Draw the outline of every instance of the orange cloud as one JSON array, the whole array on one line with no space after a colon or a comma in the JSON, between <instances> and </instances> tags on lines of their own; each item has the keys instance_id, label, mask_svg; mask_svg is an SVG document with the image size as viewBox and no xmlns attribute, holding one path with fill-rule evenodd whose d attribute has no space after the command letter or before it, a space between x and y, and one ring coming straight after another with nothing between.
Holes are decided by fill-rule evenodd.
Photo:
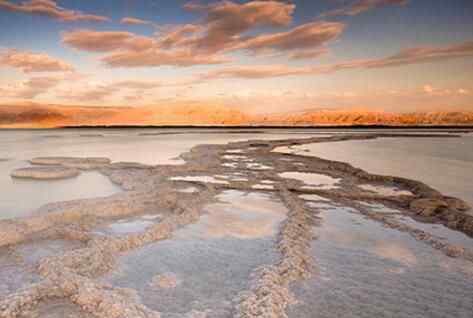
<instances>
[{"instance_id":1,"label":"orange cloud","mask_svg":"<svg viewBox=\"0 0 473 318\"><path fill-rule=\"evenodd\" d=\"M333 10L323 14L322 16L352 16L357 15L369 10L388 5L406 5L408 2L408 0L356 0L351 4L338 9Z\"/></svg>"},{"instance_id":2,"label":"orange cloud","mask_svg":"<svg viewBox=\"0 0 473 318\"><path fill-rule=\"evenodd\" d=\"M43 53L34 53L25 51L21 51L13 49L8 49L0 53L0 66L7 66L19 69L25 73L38 72L60 72L73 71L73 67L65 62L49 56Z\"/></svg>"},{"instance_id":3,"label":"orange cloud","mask_svg":"<svg viewBox=\"0 0 473 318\"><path fill-rule=\"evenodd\" d=\"M137 25L149 25L154 24L150 21L144 20L136 18L130 17L125 17L120 20L121 25L122 24Z\"/></svg>"},{"instance_id":4,"label":"orange cloud","mask_svg":"<svg viewBox=\"0 0 473 318\"><path fill-rule=\"evenodd\" d=\"M99 58L109 67L137 67L170 65L179 66L207 65L224 63L230 61L221 54L239 50L244 50L259 54L269 51L283 52L293 59L314 58L324 52L323 45L336 38L343 32L345 25L338 22L313 22L302 25L285 32L252 36L245 35L246 31L254 30L259 27L278 26L287 26L292 20L292 14L296 5L275 1L253 1L242 4L238 4L230 1L222 1L214 4L204 5L188 4L184 6L187 10L203 12L205 16L203 22L196 24L185 24L164 28L154 37L141 36L130 32L120 31L108 31L76 30L63 33L62 39L63 43L74 48L91 52L108 52L109 54ZM129 22L142 23L131 18L124 18Z\"/></svg>"},{"instance_id":5,"label":"orange cloud","mask_svg":"<svg viewBox=\"0 0 473 318\"><path fill-rule=\"evenodd\" d=\"M133 51L119 52L106 56L100 59L108 66L111 67L144 67L170 65L182 67L197 65L205 65L226 63L230 60L220 55L199 55L191 50L185 50L163 51L159 49L149 49L151 50L139 51Z\"/></svg>"},{"instance_id":6,"label":"orange cloud","mask_svg":"<svg viewBox=\"0 0 473 318\"><path fill-rule=\"evenodd\" d=\"M92 87L88 87L84 89L73 89L63 92L58 96L64 99L82 101L92 102L101 101L119 91L117 87L105 85L99 85Z\"/></svg>"},{"instance_id":7,"label":"orange cloud","mask_svg":"<svg viewBox=\"0 0 473 318\"><path fill-rule=\"evenodd\" d=\"M203 30L204 28L203 26L194 24L185 24L183 25L179 25L169 29L159 40L159 47L164 48L170 48L177 45L184 45L188 44L191 40L188 35L192 35Z\"/></svg>"},{"instance_id":8,"label":"orange cloud","mask_svg":"<svg viewBox=\"0 0 473 318\"><path fill-rule=\"evenodd\" d=\"M262 35L256 36L245 41L235 48L246 49L255 51L271 49L284 51L295 50L312 50L315 48L320 47L329 41L336 39L343 31L345 27L344 24L336 22L326 22L322 21L309 23L299 26L289 31L266 35Z\"/></svg>"},{"instance_id":9,"label":"orange cloud","mask_svg":"<svg viewBox=\"0 0 473 318\"><path fill-rule=\"evenodd\" d=\"M0 88L0 91L4 97L24 98L29 99L45 93L50 89L61 83L61 79L53 77L34 77L22 82L17 85L9 86L5 88Z\"/></svg>"},{"instance_id":10,"label":"orange cloud","mask_svg":"<svg viewBox=\"0 0 473 318\"><path fill-rule=\"evenodd\" d=\"M151 38L143 36L139 36L130 32L122 31L104 31L106 32L89 30L77 30L63 33L62 38L63 43L77 49L92 52L107 52L117 50L128 50L137 51L151 48L156 45L156 41Z\"/></svg>"},{"instance_id":11,"label":"orange cloud","mask_svg":"<svg viewBox=\"0 0 473 318\"><path fill-rule=\"evenodd\" d=\"M210 72L201 76L202 80L207 80L221 78L235 78L258 79L266 78L271 77L279 77L295 75L301 75L306 74L309 70L305 68L301 68L291 67L284 65L260 65L262 66L254 65L249 66L239 66L229 67Z\"/></svg>"},{"instance_id":12,"label":"orange cloud","mask_svg":"<svg viewBox=\"0 0 473 318\"><path fill-rule=\"evenodd\" d=\"M225 58L214 54L198 54L188 49L166 50L161 49L162 44L154 39L147 37L139 36L129 32L115 31L103 32L88 30L77 30L79 31L64 32L62 42L74 48L92 52L112 52L100 58L107 66L114 67L134 67L157 66L167 65L182 66L188 66L206 64L219 64L229 61Z\"/></svg>"},{"instance_id":13,"label":"orange cloud","mask_svg":"<svg viewBox=\"0 0 473 318\"><path fill-rule=\"evenodd\" d=\"M297 60L310 59L314 59L327 54L330 52L327 48L322 48L320 49L310 50L306 50L292 53L288 56L292 59Z\"/></svg>"},{"instance_id":14,"label":"orange cloud","mask_svg":"<svg viewBox=\"0 0 473 318\"><path fill-rule=\"evenodd\" d=\"M64 22L83 21L89 21L102 22L110 20L108 17L98 15L86 14L82 13L78 11L68 10L57 5L56 1L50 0L31 0L28 2L23 2L19 4L4 0L0 0L0 9L16 12L20 12L50 17Z\"/></svg>"},{"instance_id":15,"label":"orange cloud","mask_svg":"<svg viewBox=\"0 0 473 318\"><path fill-rule=\"evenodd\" d=\"M214 4L206 5L187 4L183 7L188 10L203 12L205 13L206 30L205 34L194 41L193 46L198 49L209 52L217 52L232 44L244 33L257 27L268 26L287 26L292 20L292 14L295 8L295 4L290 4L277 1L253 1L242 4L238 4L231 1L223 1Z\"/></svg>"},{"instance_id":16,"label":"orange cloud","mask_svg":"<svg viewBox=\"0 0 473 318\"><path fill-rule=\"evenodd\" d=\"M202 79L229 78L246 78L250 79L299 75L311 75L328 74L347 69L370 69L399 66L448 60L457 58L468 57L473 57L473 41L466 42L444 47L424 47L412 48L403 50L398 53L391 56L379 59L374 59L356 60L338 63L324 66L302 67L291 67L284 65L248 66L239 66L226 68L218 70L202 75Z\"/></svg>"}]
</instances>

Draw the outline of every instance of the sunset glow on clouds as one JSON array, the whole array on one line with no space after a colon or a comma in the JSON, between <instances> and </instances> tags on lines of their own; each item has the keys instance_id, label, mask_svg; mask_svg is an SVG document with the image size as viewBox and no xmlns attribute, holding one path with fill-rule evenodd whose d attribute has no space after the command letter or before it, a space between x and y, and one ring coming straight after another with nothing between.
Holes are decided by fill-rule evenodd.
<instances>
[{"instance_id":1,"label":"sunset glow on clouds","mask_svg":"<svg viewBox=\"0 0 473 318\"><path fill-rule=\"evenodd\" d=\"M105 1L101 2L36 0L24 1L0 0L0 87L0 104L13 106L32 102L40 104L149 107L196 105L221 106L251 114L295 112L311 109L361 109L392 112L473 111L473 2L466 0L442 1L387 0L255 1Z\"/></svg>"}]
</instances>

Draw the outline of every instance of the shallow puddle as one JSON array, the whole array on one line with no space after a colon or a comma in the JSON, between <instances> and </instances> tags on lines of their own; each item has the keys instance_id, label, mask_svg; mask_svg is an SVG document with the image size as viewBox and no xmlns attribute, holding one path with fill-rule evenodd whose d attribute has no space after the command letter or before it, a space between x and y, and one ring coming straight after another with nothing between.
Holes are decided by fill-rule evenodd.
<instances>
[{"instance_id":1,"label":"shallow puddle","mask_svg":"<svg viewBox=\"0 0 473 318\"><path fill-rule=\"evenodd\" d=\"M67 251L82 246L79 242L63 240L54 240L42 240L30 242L18 245L14 248L8 248L4 247L0 248L0 296L5 296L14 292L21 288L33 283L39 281L40 277L35 272L36 266L42 258L54 255L58 255Z\"/></svg>"},{"instance_id":2,"label":"shallow puddle","mask_svg":"<svg viewBox=\"0 0 473 318\"><path fill-rule=\"evenodd\" d=\"M300 198L304 200L311 201L330 201L330 200L321 196L313 194L307 194L303 195L299 195L299 199Z\"/></svg>"},{"instance_id":3,"label":"shallow puddle","mask_svg":"<svg viewBox=\"0 0 473 318\"><path fill-rule=\"evenodd\" d=\"M170 180L175 181L181 181L196 182L209 183L224 184L228 184L228 182L224 180L220 180L212 176L186 176L184 177L171 177Z\"/></svg>"},{"instance_id":4,"label":"shallow puddle","mask_svg":"<svg viewBox=\"0 0 473 318\"><path fill-rule=\"evenodd\" d=\"M138 218L133 218L121 220L118 221L99 228L95 232L102 234L115 235L126 235L134 233L141 233L145 231L145 230L159 222L161 216L157 215L145 215Z\"/></svg>"},{"instance_id":5,"label":"shallow puddle","mask_svg":"<svg viewBox=\"0 0 473 318\"><path fill-rule=\"evenodd\" d=\"M269 170L273 169L273 167L266 165L258 163L247 163L246 166L248 169L257 170Z\"/></svg>"},{"instance_id":6,"label":"shallow puddle","mask_svg":"<svg viewBox=\"0 0 473 318\"><path fill-rule=\"evenodd\" d=\"M194 187L186 187L188 188L183 188L176 191L183 193L194 193L198 192L198 189Z\"/></svg>"},{"instance_id":7,"label":"shallow puddle","mask_svg":"<svg viewBox=\"0 0 473 318\"><path fill-rule=\"evenodd\" d=\"M252 189L259 190L274 190L274 186L265 184L257 184L252 186Z\"/></svg>"},{"instance_id":8,"label":"shallow puddle","mask_svg":"<svg viewBox=\"0 0 473 318\"><path fill-rule=\"evenodd\" d=\"M401 214L402 212L396 209L391 208L379 203L369 202L359 201L358 203L367 208L371 211L378 213L385 214Z\"/></svg>"},{"instance_id":9,"label":"shallow puddle","mask_svg":"<svg viewBox=\"0 0 473 318\"><path fill-rule=\"evenodd\" d=\"M473 310L473 290L471 286L473 279L473 271L469 262L459 259L453 259L413 238L408 234L387 228L356 213L347 212L345 208L335 208L320 212L324 223L315 229L319 239L312 242L311 253L320 271L312 279L294 284L292 289L300 303L289 308L288 316L292 318L313 318L315 312L317 317L470 317Z\"/></svg>"},{"instance_id":10,"label":"shallow puddle","mask_svg":"<svg viewBox=\"0 0 473 318\"><path fill-rule=\"evenodd\" d=\"M48 301L42 302L37 306L24 315L19 316L19 318L91 318L95 316L82 311L80 307L76 305L65 299L49 299Z\"/></svg>"},{"instance_id":11,"label":"shallow puddle","mask_svg":"<svg viewBox=\"0 0 473 318\"><path fill-rule=\"evenodd\" d=\"M244 159L248 159L247 158L246 156L236 155L224 155L223 158L229 160L236 161Z\"/></svg>"},{"instance_id":12,"label":"shallow puddle","mask_svg":"<svg viewBox=\"0 0 473 318\"><path fill-rule=\"evenodd\" d=\"M206 212L197 223L188 226L174 233L173 238L146 246L122 256L119 260L117 271L104 279L116 286L136 289L144 304L155 310L163 312L163 317L174 317L174 314L183 314L191 312L205 312L208 318L231 317L232 302L239 292L247 289L250 275L260 265L273 263L279 258L274 248L274 240L279 224L285 219L286 209L282 203L268 195L235 191L226 191L218 196L219 202L209 205L205 208Z\"/></svg>"},{"instance_id":13,"label":"shallow puddle","mask_svg":"<svg viewBox=\"0 0 473 318\"><path fill-rule=\"evenodd\" d=\"M435 224L419 222L408 216L403 215L401 211L391 208L379 203L359 202L373 212L385 214L391 214L394 219L403 224L409 225L410 227L424 231L434 236L435 238L455 245L459 245L473 250L473 239L461 232L453 230L441 224Z\"/></svg>"},{"instance_id":14,"label":"shallow puddle","mask_svg":"<svg viewBox=\"0 0 473 318\"><path fill-rule=\"evenodd\" d=\"M402 190L398 188L390 186L380 185L363 184L358 186L364 190L378 194L384 196L390 196L409 195L413 195L413 193L407 190Z\"/></svg>"},{"instance_id":15,"label":"shallow puddle","mask_svg":"<svg viewBox=\"0 0 473 318\"><path fill-rule=\"evenodd\" d=\"M283 178L295 179L301 181L307 185L303 188L333 189L338 187L336 185L341 179L331 177L326 175L314 173L292 172L285 172L278 175Z\"/></svg>"},{"instance_id":16,"label":"shallow puddle","mask_svg":"<svg viewBox=\"0 0 473 318\"><path fill-rule=\"evenodd\" d=\"M120 191L120 187L114 184L105 176L97 172L91 171L83 172L78 176L71 179L49 180L40 180L18 179L10 177L10 173L13 169L28 166L22 162L9 161L0 163L0 189L2 189L2 194L0 197L0 219L28 216L43 205L48 203L55 202L79 199L101 197L111 195Z\"/></svg>"},{"instance_id":17,"label":"shallow puddle","mask_svg":"<svg viewBox=\"0 0 473 318\"><path fill-rule=\"evenodd\" d=\"M415 228L426 232L432 235L436 238L440 240L445 241L451 244L458 245L462 246L471 250L473 250L473 238L472 238L461 232L453 230L441 224L435 224L425 223L419 222L407 216L399 216L398 219L400 222L408 225ZM473 269L473 263L472 265L472 271Z\"/></svg>"}]
</instances>

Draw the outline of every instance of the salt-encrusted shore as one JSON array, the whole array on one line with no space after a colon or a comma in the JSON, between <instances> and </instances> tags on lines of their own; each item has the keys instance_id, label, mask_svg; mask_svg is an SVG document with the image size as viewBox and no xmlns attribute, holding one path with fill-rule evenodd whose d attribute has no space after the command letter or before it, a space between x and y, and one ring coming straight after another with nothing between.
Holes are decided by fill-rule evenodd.
<instances>
[{"instance_id":1,"label":"salt-encrusted shore","mask_svg":"<svg viewBox=\"0 0 473 318\"><path fill-rule=\"evenodd\" d=\"M280 256L278 262L255 269L249 288L234 300L233 317L286 317L285 310L295 300L289 289L291 283L313 275L313 261L307 251L316 234L313 225L318 222L317 211L307 208L300 194L314 194L357 209L362 214L385 225L410 234L420 241L451 256L473 261L473 251L435 238L431 234L401 223L388 215L376 213L360 205L360 201L383 204L421 222L442 224L473 237L473 217L466 212L471 208L462 200L444 195L421 182L393 176L374 175L344 163L299 155L274 152L277 147L323 142L391 137L423 138L433 135L370 134L267 141L261 140L230 143L226 145L199 145L181 156L186 164L150 166L137 163L111 163L107 158L69 158L55 157L33 158L31 164L55 165L70 169L97 169L125 190L109 197L53 203L43 206L32 217L0 221L0 248L13 252L21 245L54 239L76 242L79 247L40 259L33 272L39 277L36 281L6 295L0 300L0 317L27 317L34 314L40 306L53 300L62 299L78 306L80 312L95 317L160 317L160 313L144 306L132 290L114 287L99 281L101 276L113 270L117 259L122 254L152 243L170 238L177 229L196 222L205 211L205 206L214 202L219 193L231 189L252 192L267 192L279 197L289 211L280 228L274 246ZM159 213L160 221L140 232L121 236L97 234L96 228L128 217L148 214ZM308 187L301 181L281 177L280 173L289 172L322 174L340 180L335 188ZM390 195L377 194L359 187L364 184L392 186L412 194ZM189 176L214 178L206 181L182 179ZM192 192L182 191L190 186L197 190ZM447 138L455 138L455 135L438 135ZM181 317L191 317L193 312Z\"/></svg>"}]
</instances>

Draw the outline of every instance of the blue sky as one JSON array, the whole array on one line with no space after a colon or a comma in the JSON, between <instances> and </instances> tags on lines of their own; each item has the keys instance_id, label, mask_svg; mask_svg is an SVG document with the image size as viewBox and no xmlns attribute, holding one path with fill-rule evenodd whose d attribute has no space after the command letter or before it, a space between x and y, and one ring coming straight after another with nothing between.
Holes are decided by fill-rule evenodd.
<instances>
[{"instance_id":1,"label":"blue sky","mask_svg":"<svg viewBox=\"0 0 473 318\"><path fill-rule=\"evenodd\" d=\"M260 112L259 102L274 99L274 110L286 111L300 107L353 107L400 111L435 109L467 109L471 107L473 83L472 50L454 47L473 41L473 0L406 0L388 4L386 0L364 0L342 1L334 0L277 2L265 0L262 6L293 8L285 22L273 21L263 15L257 16L243 32L222 38L226 43L220 48L200 52L199 41L203 42L211 27L210 17L220 9L231 7L227 14L249 14L241 8L261 1L198 1L200 9L189 10L184 8L188 1L115 0L95 1L60 1L42 0L70 12L108 17L109 21L62 21L57 18L20 10L8 10L1 6L2 2L18 6L22 3L28 5L29 1L0 1L0 46L3 52L25 52L29 54L42 54L69 65L74 70L27 71L12 62L0 62L0 89L2 102L31 101L65 104L116 105L139 106L157 104L170 98L241 106ZM106 51L98 51L89 44L66 43L64 35L81 30L89 30L101 37L114 32L126 32L133 37L143 37L157 43L145 48L147 58L160 59L152 54L185 55L185 61L156 62L130 61L118 65L107 62L119 53L138 55L146 54L124 46ZM251 41L267 41L261 37L286 32L314 22L335 23L333 33L318 42L308 35L307 42L313 41L310 47L304 44L305 38L287 49L288 37L283 44L272 42L262 49ZM453 48L453 53L432 52L441 56L426 62L408 61L397 66L373 67L359 61L372 60L377 63L406 49L427 47L442 49ZM163 49L158 41L184 24L192 24L200 27L199 31L186 37L197 36L196 44L177 44L171 49ZM168 84L156 89L119 89L113 86L116 81L154 81ZM352 15L323 15L334 10L352 7L363 1L371 1L377 4ZM310 59L293 59L293 54L323 50L324 54ZM55 84L32 87L31 78L52 77ZM151 22L143 25L124 24L119 21L126 16ZM356 65L338 70L339 64L355 62ZM259 75L248 75L247 67L254 67ZM226 58L217 64L200 60ZM321 71L316 67L330 67L330 72ZM326 26L314 26L313 33L321 28ZM316 68L308 73L303 69ZM91 94L98 90L103 94Z\"/></svg>"}]
</instances>

